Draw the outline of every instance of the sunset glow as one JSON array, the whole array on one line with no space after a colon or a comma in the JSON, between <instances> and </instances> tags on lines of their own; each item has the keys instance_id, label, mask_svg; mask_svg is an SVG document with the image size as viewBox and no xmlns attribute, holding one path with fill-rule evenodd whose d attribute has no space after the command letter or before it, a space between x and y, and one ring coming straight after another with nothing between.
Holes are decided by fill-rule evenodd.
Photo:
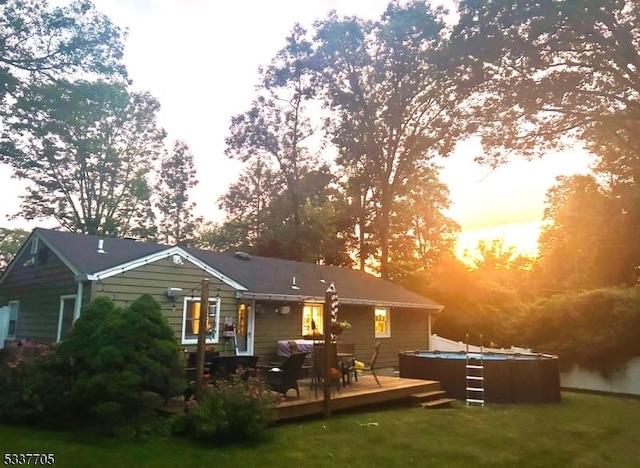
<instances>
[{"instance_id":1,"label":"sunset glow","mask_svg":"<svg viewBox=\"0 0 640 468\"><path fill-rule=\"evenodd\" d=\"M541 225L540 221L515 223L499 225L482 229L468 230L461 232L455 250L456 256L461 260L468 259L469 256L474 257L477 250L478 242L482 240L491 241L498 238L504 242L505 247L513 246L518 254L531 257L536 257L538 252L538 241Z\"/></svg>"}]
</instances>

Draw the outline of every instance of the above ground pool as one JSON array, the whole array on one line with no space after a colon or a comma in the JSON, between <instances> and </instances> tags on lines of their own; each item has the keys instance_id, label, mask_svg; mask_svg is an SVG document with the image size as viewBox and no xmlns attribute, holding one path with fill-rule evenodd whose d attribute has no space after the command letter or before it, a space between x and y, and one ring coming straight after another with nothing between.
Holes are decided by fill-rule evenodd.
<instances>
[{"instance_id":1,"label":"above ground pool","mask_svg":"<svg viewBox=\"0 0 640 468\"><path fill-rule=\"evenodd\" d=\"M472 369L468 371L473 375L482 374L484 386L484 401L491 403L544 403L561 401L558 357L544 354L492 353L468 353L473 359L468 361L466 352L432 351L408 351L399 354L399 365L400 377L439 381L449 397L463 400L467 399L467 386L477 386L477 382L467 385L467 362L471 365L482 364L482 370Z\"/></svg>"}]
</instances>

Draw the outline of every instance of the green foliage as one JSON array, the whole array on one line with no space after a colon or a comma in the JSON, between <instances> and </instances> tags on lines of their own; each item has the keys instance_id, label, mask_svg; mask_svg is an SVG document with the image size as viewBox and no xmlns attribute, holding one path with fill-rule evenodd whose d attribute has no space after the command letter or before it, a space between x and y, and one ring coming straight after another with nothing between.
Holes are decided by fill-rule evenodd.
<instances>
[{"instance_id":1,"label":"green foliage","mask_svg":"<svg viewBox=\"0 0 640 468\"><path fill-rule=\"evenodd\" d=\"M433 267L426 272L414 272L406 277L402 285L445 306L444 310L436 318L433 324L433 333L452 340L465 341L468 333L470 343L488 346L492 343L500 348L523 344L518 325L522 313L524 301L527 296L526 281L520 270L497 270L491 269L471 270L452 255L443 255Z\"/></svg>"},{"instance_id":2,"label":"green foliage","mask_svg":"<svg viewBox=\"0 0 640 468\"><path fill-rule=\"evenodd\" d=\"M0 156L1 161L10 164L17 176L32 182L22 203L20 214L27 219L55 218L65 230L94 234L98 233L123 236L149 234L152 230L153 215L150 202L149 174L162 149L162 144L165 134L155 120L160 105L149 93L131 91L127 86L103 81L59 81L54 84L37 83L27 88L16 98L11 117L4 122L1 139L8 144Z\"/></svg>"},{"instance_id":3,"label":"green foliage","mask_svg":"<svg viewBox=\"0 0 640 468\"><path fill-rule=\"evenodd\" d=\"M544 216L545 225L539 239L540 257L535 269L538 286L547 289L569 289L605 287L625 284L630 286L637 283L638 275L637 265L640 260L640 247L635 239L640 220L637 215L637 189L628 188L627 193L621 189L621 183L606 184L593 175L577 175L569 177L558 177L557 184L547 191Z\"/></svg>"},{"instance_id":4,"label":"green foliage","mask_svg":"<svg viewBox=\"0 0 640 468\"><path fill-rule=\"evenodd\" d=\"M621 151L629 151L624 157L633 164L640 145L639 135L635 130L639 117L637 111L639 86L637 65L640 53L636 46L640 33L640 5L634 0L595 0L575 1L500 0L485 2L474 0L458 1L459 22L454 26L448 54L451 60L448 64L458 72L458 97L471 96L464 106L469 112L467 119L477 125L484 144L486 159L503 160L513 153L531 156L567 146L575 136L595 153L616 159Z\"/></svg>"},{"instance_id":5,"label":"green foliage","mask_svg":"<svg viewBox=\"0 0 640 468\"><path fill-rule=\"evenodd\" d=\"M316 91L311 81L307 61L311 45L305 37L306 32L297 25L287 39L287 46L280 51L261 75L257 97L248 111L232 118L226 153L230 157L245 163L245 168L238 180L220 200L220 206L228 212L226 222L211 239L224 248L231 241L235 247L260 255L332 264L344 264L349 262L345 231L350 228L345 200L334 188L335 178L328 167L306 144L315 136L320 125L312 125L307 108Z\"/></svg>"},{"instance_id":6,"label":"green foliage","mask_svg":"<svg viewBox=\"0 0 640 468\"><path fill-rule=\"evenodd\" d=\"M458 111L455 102L454 81L439 73L436 66L443 43L444 14L441 9L431 7L427 2L391 2L378 21L367 21L356 17L340 18L334 13L324 20L315 23L314 52L310 60L328 116L326 127L327 136L338 152L336 162L347 178L348 195L355 224L352 233L359 236L356 248L361 266L368 262L379 265L382 278L390 277L390 262L409 256L422 260L420 248L427 230L448 231L447 222L440 213L448 201L436 197L445 193L432 179L437 170L429 165L433 158L450 153L457 138L462 138L462 121L455 118ZM414 208L427 216L430 209L439 214L428 220L415 211L413 217L402 211ZM408 235L411 243L401 242Z\"/></svg>"},{"instance_id":7,"label":"green foliage","mask_svg":"<svg viewBox=\"0 0 640 468\"><path fill-rule=\"evenodd\" d=\"M203 219L194 216L193 212L195 204L189 201L189 190L197 186L196 174L193 156L187 144L180 141L176 141L172 150L161 159L160 179L157 185L156 206L161 212L160 224L158 232L159 239L163 242L173 245L192 245L195 241L198 229Z\"/></svg>"},{"instance_id":8,"label":"green foliage","mask_svg":"<svg viewBox=\"0 0 640 468\"><path fill-rule=\"evenodd\" d=\"M630 288L608 288L556 295L532 304L527 310L526 317L521 326L526 344L538 351L553 353L559 355L561 365L565 368L577 365L587 369L600 371L604 375L609 375L622 367L629 359L640 355L640 286Z\"/></svg>"},{"instance_id":9,"label":"green foliage","mask_svg":"<svg viewBox=\"0 0 640 468\"><path fill-rule=\"evenodd\" d=\"M58 358L55 348L47 345L28 341L21 341L7 345L3 352L3 357L0 363L0 417L3 421L22 424L42 424L49 425L55 423L59 425L66 420L60 417L66 413L67 406L66 401L71 385L69 366Z\"/></svg>"},{"instance_id":10,"label":"green foliage","mask_svg":"<svg viewBox=\"0 0 640 468\"><path fill-rule=\"evenodd\" d=\"M76 408L83 408L89 411L95 421L105 425L106 430L114 430L122 426L133 426L139 435L145 419L149 417L149 400L146 392L158 393L165 397L180 393L184 386L184 371L179 347L173 335L173 331L161 313L159 304L149 295L143 295L125 309L118 309L108 298L98 298L89 304L60 348L60 355L73 361L73 371L76 378L71 395L71 399Z\"/></svg>"},{"instance_id":11,"label":"green foliage","mask_svg":"<svg viewBox=\"0 0 640 468\"><path fill-rule=\"evenodd\" d=\"M51 8L48 1L5 0L0 3L0 84L0 101L4 99L6 92L15 92L15 88L34 78L41 79L58 79L84 73L94 73L123 78L125 71L122 63L124 33L105 16L97 12L93 4L86 0L73 1L62 7Z\"/></svg>"},{"instance_id":12,"label":"green foliage","mask_svg":"<svg viewBox=\"0 0 640 468\"><path fill-rule=\"evenodd\" d=\"M29 231L18 229L0 228L0 272L4 270L9 264L24 242L29 235Z\"/></svg>"},{"instance_id":13,"label":"green foliage","mask_svg":"<svg viewBox=\"0 0 640 468\"><path fill-rule=\"evenodd\" d=\"M191 401L188 419L190 430L196 439L214 443L218 442L244 441L259 438L272 421L277 399L264 383L254 378L237 373L232 375L229 379L216 381L215 386L206 389L200 402Z\"/></svg>"}]
</instances>

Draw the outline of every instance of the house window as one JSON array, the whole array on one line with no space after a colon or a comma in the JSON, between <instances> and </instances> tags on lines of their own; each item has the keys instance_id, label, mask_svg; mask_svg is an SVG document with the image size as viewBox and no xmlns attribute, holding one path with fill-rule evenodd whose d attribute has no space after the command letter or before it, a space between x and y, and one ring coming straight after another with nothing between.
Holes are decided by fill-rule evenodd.
<instances>
[{"instance_id":1,"label":"house window","mask_svg":"<svg viewBox=\"0 0 640 468\"><path fill-rule=\"evenodd\" d=\"M374 311L375 337L378 338L391 337L390 326L390 309L385 307L376 307Z\"/></svg>"},{"instance_id":2,"label":"house window","mask_svg":"<svg viewBox=\"0 0 640 468\"><path fill-rule=\"evenodd\" d=\"M182 336L181 344L197 344L200 324L201 308L200 298L196 297L185 297L183 307ZM206 329L205 342L209 344L218 342L219 330L219 315L220 303L219 299L210 299L209 306L209 310L206 319Z\"/></svg>"},{"instance_id":3,"label":"house window","mask_svg":"<svg viewBox=\"0 0 640 468\"><path fill-rule=\"evenodd\" d=\"M312 304L310 303L303 306L302 321L302 336L311 335L315 333L318 334L322 334L323 326L323 304Z\"/></svg>"},{"instance_id":4,"label":"house window","mask_svg":"<svg viewBox=\"0 0 640 468\"><path fill-rule=\"evenodd\" d=\"M9 318L7 338L12 339L16 337L17 324L19 308L19 301L10 301L8 305L9 307Z\"/></svg>"}]
</instances>

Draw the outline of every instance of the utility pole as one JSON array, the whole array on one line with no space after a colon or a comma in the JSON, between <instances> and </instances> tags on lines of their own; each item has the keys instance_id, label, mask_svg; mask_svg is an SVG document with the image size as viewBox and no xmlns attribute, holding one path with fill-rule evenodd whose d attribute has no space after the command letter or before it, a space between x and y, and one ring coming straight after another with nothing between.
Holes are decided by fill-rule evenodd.
<instances>
[{"instance_id":1,"label":"utility pole","mask_svg":"<svg viewBox=\"0 0 640 468\"><path fill-rule=\"evenodd\" d=\"M205 348L205 344L207 329L207 320L209 313L209 281L206 277L202 282L201 288L200 311L199 318L198 335L196 355L196 371L195 394L195 398L197 401L201 401L204 383L204 370Z\"/></svg>"}]
</instances>

